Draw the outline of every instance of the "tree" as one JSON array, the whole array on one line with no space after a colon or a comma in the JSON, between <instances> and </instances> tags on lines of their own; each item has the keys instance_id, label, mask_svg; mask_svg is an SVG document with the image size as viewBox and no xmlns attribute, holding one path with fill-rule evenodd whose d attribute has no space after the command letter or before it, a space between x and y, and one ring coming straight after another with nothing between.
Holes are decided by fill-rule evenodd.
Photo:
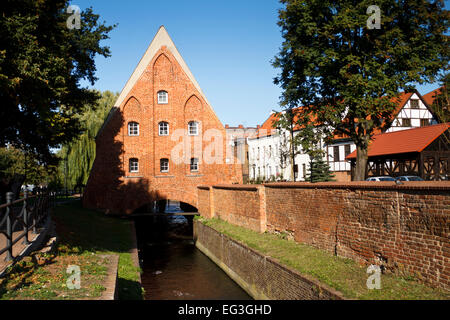
<instances>
[{"instance_id":1,"label":"tree","mask_svg":"<svg viewBox=\"0 0 450 320\"><path fill-rule=\"evenodd\" d=\"M6 148L0 148L0 196L4 199L6 192L13 192L17 198L19 195L20 188L24 183L28 185L47 185L56 175L56 167L42 163L34 155L8 145Z\"/></svg>"},{"instance_id":2,"label":"tree","mask_svg":"<svg viewBox=\"0 0 450 320\"><path fill-rule=\"evenodd\" d=\"M444 10L444 1L431 2L422 0L403 1L387 0L376 1L381 14L380 19L380 29L369 28L372 17L367 14L374 8L372 0L355 1L345 0L280 0L286 6L279 12L279 22L284 40L281 50L273 62L273 66L282 70L273 81L283 89L281 100L282 107L305 106L303 116L308 117L312 114L329 129L350 137L357 146L357 156L355 172L355 180L364 180L368 156L368 143L377 130L386 130L391 124L393 112L397 106L397 99L401 90L412 90L412 83L434 82L437 76L448 66L449 54L448 38L445 34L449 26L448 11Z\"/></svg>"},{"instance_id":3,"label":"tree","mask_svg":"<svg viewBox=\"0 0 450 320\"><path fill-rule=\"evenodd\" d=\"M272 124L274 128L277 128L278 134L280 138L280 142L279 146L278 155L280 158L280 167L285 168L290 164L290 180L295 181L295 156L301 153L299 140L295 134L297 113L297 109L293 108L288 108L283 112L277 113L277 120Z\"/></svg>"},{"instance_id":4,"label":"tree","mask_svg":"<svg viewBox=\"0 0 450 320\"><path fill-rule=\"evenodd\" d=\"M311 160L311 164L308 170L307 176L306 177L306 181L311 181L312 183L321 182L333 181L334 179L334 175L330 170L329 164L324 161L322 156L317 156Z\"/></svg>"},{"instance_id":5,"label":"tree","mask_svg":"<svg viewBox=\"0 0 450 320\"><path fill-rule=\"evenodd\" d=\"M70 141L80 133L79 118L73 116L81 113L85 105L93 105L99 97L97 93L80 86L80 80L87 80L93 85L97 79L95 75L96 68L94 59L96 55L110 56L109 47L99 45L114 27L98 22L99 16L93 13L91 8L81 12L81 24L79 29L68 29L67 22L70 14L66 12L69 0L3 0L0 12L0 99L2 106L0 110L0 146L11 144L34 154L46 163L56 159L50 150Z\"/></svg>"},{"instance_id":6,"label":"tree","mask_svg":"<svg viewBox=\"0 0 450 320\"><path fill-rule=\"evenodd\" d=\"M441 122L445 123L450 121L450 82L450 74L446 74L442 80L442 86L440 90L435 94L433 103L432 108L435 113Z\"/></svg>"},{"instance_id":7,"label":"tree","mask_svg":"<svg viewBox=\"0 0 450 320\"><path fill-rule=\"evenodd\" d=\"M95 137L102 126L118 97L118 93L113 93L109 91L101 92L101 98L96 104L86 106L84 113L77 116L82 127L83 133L76 139L64 145L58 155L60 159L59 172L61 184L65 184L65 175L67 175L67 181L68 187L72 189L78 186L86 185L96 154L96 148Z\"/></svg>"}]
</instances>

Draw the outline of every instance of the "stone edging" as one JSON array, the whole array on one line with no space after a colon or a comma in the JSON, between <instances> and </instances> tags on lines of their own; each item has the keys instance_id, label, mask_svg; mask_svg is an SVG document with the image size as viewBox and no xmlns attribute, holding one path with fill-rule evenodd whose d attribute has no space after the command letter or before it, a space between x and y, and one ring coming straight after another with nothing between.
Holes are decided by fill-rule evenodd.
<instances>
[{"instance_id":1,"label":"stone edging","mask_svg":"<svg viewBox=\"0 0 450 320\"><path fill-rule=\"evenodd\" d=\"M131 257L135 267L140 268L139 256L138 254L137 243L136 232L135 223L132 219L131 221L131 225L132 241L132 248L130 251ZM141 286L142 284L141 278L141 274L139 271L138 274L138 281Z\"/></svg>"},{"instance_id":2,"label":"stone edging","mask_svg":"<svg viewBox=\"0 0 450 320\"><path fill-rule=\"evenodd\" d=\"M117 284L118 278L118 269L119 255L100 255L100 257L109 259L108 272L107 276L103 285L106 289L98 299L99 300L117 300L118 296Z\"/></svg>"}]
</instances>

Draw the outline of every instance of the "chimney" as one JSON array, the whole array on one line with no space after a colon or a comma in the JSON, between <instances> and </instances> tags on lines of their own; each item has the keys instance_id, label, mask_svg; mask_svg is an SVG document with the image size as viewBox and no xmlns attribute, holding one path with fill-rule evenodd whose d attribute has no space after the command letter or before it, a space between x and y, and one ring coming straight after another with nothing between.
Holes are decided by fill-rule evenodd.
<instances>
[{"instance_id":1,"label":"chimney","mask_svg":"<svg viewBox=\"0 0 450 320\"><path fill-rule=\"evenodd\" d=\"M239 126L240 129L244 129L244 127L242 124L240 125Z\"/></svg>"},{"instance_id":2,"label":"chimney","mask_svg":"<svg viewBox=\"0 0 450 320\"><path fill-rule=\"evenodd\" d=\"M227 123L225 126L226 129L229 129L229 125Z\"/></svg>"}]
</instances>

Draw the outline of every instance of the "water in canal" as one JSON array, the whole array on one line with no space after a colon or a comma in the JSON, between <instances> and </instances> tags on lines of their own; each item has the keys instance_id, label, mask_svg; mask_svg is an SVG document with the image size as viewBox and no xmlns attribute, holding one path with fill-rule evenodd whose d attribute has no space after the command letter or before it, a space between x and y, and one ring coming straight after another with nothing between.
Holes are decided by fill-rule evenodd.
<instances>
[{"instance_id":1,"label":"water in canal","mask_svg":"<svg viewBox=\"0 0 450 320\"><path fill-rule=\"evenodd\" d=\"M145 290L145 300L151 300L247 300L252 298L232 280L212 261L195 247L192 237L192 225L182 216L175 217L141 217L135 218L140 260L143 271L142 278L142 284ZM179 211L178 207L170 207L167 211L174 212Z\"/></svg>"}]
</instances>

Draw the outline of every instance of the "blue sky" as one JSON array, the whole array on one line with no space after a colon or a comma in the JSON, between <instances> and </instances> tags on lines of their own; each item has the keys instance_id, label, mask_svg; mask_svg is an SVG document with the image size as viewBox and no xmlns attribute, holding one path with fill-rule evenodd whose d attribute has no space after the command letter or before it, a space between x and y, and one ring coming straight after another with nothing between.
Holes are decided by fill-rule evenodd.
<instances>
[{"instance_id":1,"label":"blue sky","mask_svg":"<svg viewBox=\"0 0 450 320\"><path fill-rule=\"evenodd\" d=\"M102 57L96 58L98 82L93 86L100 91L108 90L120 92L149 45L160 26L164 25L215 111L223 124L253 126L264 123L272 109L279 110L279 98L282 90L272 83L278 71L272 67L270 62L278 52L283 40L277 23L278 17L278 9L282 7L277 0L230 0L226 1L206 0L136 0L122 1L100 0L72 0L71 4L77 5L82 9L92 6L94 11L108 24L119 24L111 33L110 39L101 43L110 47L113 56L106 59ZM424 94L438 87L437 83L417 87L420 93Z\"/></svg>"}]
</instances>

